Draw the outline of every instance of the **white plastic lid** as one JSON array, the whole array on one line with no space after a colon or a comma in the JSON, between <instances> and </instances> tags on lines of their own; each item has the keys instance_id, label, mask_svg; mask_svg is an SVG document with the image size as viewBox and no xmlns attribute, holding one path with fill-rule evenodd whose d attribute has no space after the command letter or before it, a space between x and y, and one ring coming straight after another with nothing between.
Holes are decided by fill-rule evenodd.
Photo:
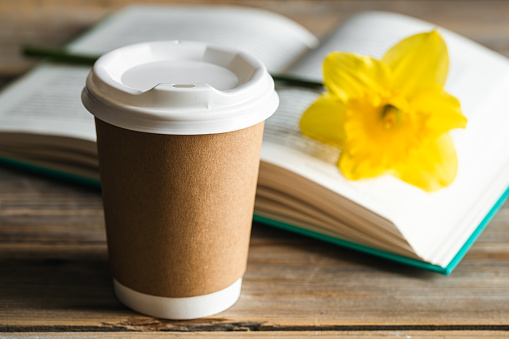
<instances>
[{"instance_id":1,"label":"white plastic lid","mask_svg":"<svg viewBox=\"0 0 509 339\"><path fill-rule=\"evenodd\" d=\"M161 41L131 45L111 51L98 59L88 77L82 96L83 105L96 117L108 123L131 130L152 133L186 135L219 133L237 130L252 126L270 117L277 108L279 100L274 88L274 82L261 61L245 53L200 42L182 41Z\"/></svg>"}]
</instances>

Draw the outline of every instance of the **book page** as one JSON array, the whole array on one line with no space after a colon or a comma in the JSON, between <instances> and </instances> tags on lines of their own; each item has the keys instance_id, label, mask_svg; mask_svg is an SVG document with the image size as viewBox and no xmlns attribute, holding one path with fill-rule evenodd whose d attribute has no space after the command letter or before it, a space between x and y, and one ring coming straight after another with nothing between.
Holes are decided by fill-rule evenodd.
<instances>
[{"instance_id":1,"label":"book page","mask_svg":"<svg viewBox=\"0 0 509 339\"><path fill-rule=\"evenodd\" d=\"M265 64L269 72L283 72L285 68L302 55L318 44L318 40L308 31L294 21L274 13L253 8L217 6L147 6L139 5L130 7L110 18L92 31L69 45L68 48L73 51L91 54L100 54L122 46L147 41L172 40L191 40L202 41L242 50L261 59Z\"/></svg>"},{"instance_id":2,"label":"book page","mask_svg":"<svg viewBox=\"0 0 509 339\"><path fill-rule=\"evenodd\" d=\"M318 42L313 35L295 22L271 12L254 9L231 7L209 7L147 6L132 6L109 17L67 47L76 52L99 55L114 48L133 43L155 40L180 39L201 40L247 51L265 62L271 71L280 71L296 58L314 46ZM43 63L6 88L0 96L0 131L24 132L74 137L89 140L95 140L93 117L83 106L80 95L91 67L73 66L59 64Z\"/></svg>"},{"instance_id":3,"label":"book page","mask_svg":"<svg viewBox=\"0 0 509 339\"><path fill-rule=\"evenodd\" d=\"M43 64L27 74L5 89L0 96L0 131L11 132L22 132L73 137L86 140L95 141L95 130L93 116L83 107L80 97L86 78L90 70L90 67L84 67L48 64Z\"/></svg>"},{"instance_id":4,"label":"book page","mask_svg":"<svg viewBox=\"0 0 509 339\"><path fill-rule=\"evenodd\" d=\"M296 172L394 222L412 245L420 256L436 264L446 265L479 224L509 184L509 155L501 151L501 146L509 143L509 134L507 130L509 119L504 99L509 90L509 64L505 58L476 44L445 30L439 29L448 44L450 59L450 70L446 86L446 90L460 99L464 115L469 119L466 130L455 130L451 133L458 153L459 169L455 182L447 188L434 193L427 193L390 176L384 176L370 180L348 181L341 174L336 165L341 150L311 140L299 135L298 122L301 114L318 94L310 91L293 89L279 91L281 102L278 112L267 121L262 152L262 159ZM381 57L385 51L402 38L417 33L432 30L435 26L410 18L395 14L377 12L362 14L349 20L322 45L297 64L291 74L314 79L321 79L321 63L324 56L334 50L347 51Z\"/></svg>"}]
</instances>

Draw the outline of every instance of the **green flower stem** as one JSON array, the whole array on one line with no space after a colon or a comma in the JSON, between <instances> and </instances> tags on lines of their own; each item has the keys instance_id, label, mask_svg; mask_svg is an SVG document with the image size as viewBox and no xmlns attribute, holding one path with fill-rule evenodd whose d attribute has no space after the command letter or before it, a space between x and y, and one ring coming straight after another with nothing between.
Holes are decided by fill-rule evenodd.
<instances>
[{"instance_id":1,"label":"green flower stem","mask_svg":"<svg viewBox=\"0 0 509 339\"><path fill-rule=\"evenodd\" d=\"M22 55L30 57L43 57L55 62L67 63L71 64L92 66L99 57L95 55L88 55L70 52L66 49L29 45L25 45L22 50ZM320 88L324 86L321 82L313 81L296 77L272 74L273 79L289 85L300 87L315 88Z\"/></svg>"},{"instance_id":2,"label":"green flower stem","mask_svg":"<svg viewBox=\"0 0 509 339\"><path fill-rule=\"evenodd\" d=\"M29 45L25 45L22 50L22 55L30 57L42 57L47 58L52 61L66 63L74 64L87 65L92 66L99 57L95 55L90 55L78 54L74 53L62 48L56 48L37 46Z\"/></svg>"},{"instance_id":3,"label":"green flower stem","mask_svg":"<svg viewBox=\"0 0 509 339\"><path fill-rule=\"evenodd\" d=\"M284 83L288 85L292 85L298 87L305 87L310 88L319 89L323 88L323 84L320 82L310 80L297 77L290 76L284 75L271 74L271 75L273 79Z\"/></svg>"}]
</instances>

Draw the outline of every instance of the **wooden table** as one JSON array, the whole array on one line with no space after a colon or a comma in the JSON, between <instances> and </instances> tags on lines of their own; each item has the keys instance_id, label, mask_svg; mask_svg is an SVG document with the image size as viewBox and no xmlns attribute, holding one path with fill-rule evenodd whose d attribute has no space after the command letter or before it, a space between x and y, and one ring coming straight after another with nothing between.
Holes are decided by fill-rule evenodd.
<instances>
[{"instance_id":1,"label":"wooden table","mask_svg":"<svg viewBox=\"0 0 509 339\"><path fill-rule=\"evenodd\" d=\"M253 226L248 265L241 298L232 308L218 315L194 321L173 321L156 319L135 313L122 306L114 296L108 266L100 192L5 168L0 168L0 332L5 335L48 337L78 336L115 338L130 335L141 338L173 335L207 337L299 337L305 334L331 336L350 334L363 338L392 337L478 336L499 337L509 334L509 204L500 211L451 276L444 276L411 268L258 224ZM264 8L286 15L322 36L344 18L363 10L379 9L400 12L427 20L457 32L509 57L509 2L481 1L337 1L243 1L237 4ZM128 2L123 0L13 1L0 1L0 78L3 82L25 70L31 64L17 55L20 43L33 42L58 45L89 25L106 12L117 8Z\"/></svg>"}]
</instances>

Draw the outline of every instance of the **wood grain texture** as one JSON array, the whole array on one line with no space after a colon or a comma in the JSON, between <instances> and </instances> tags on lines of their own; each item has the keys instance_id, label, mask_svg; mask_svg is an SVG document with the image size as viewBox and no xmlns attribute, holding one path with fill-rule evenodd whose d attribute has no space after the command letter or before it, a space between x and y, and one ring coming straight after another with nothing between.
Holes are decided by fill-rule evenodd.
<instances>
[{"instance_id":1,"label":"wood grain texture","mask_svg":"<svg viewBox=\"0 0 509 339\"><path fill-rule=\"evenodd\" d=\"M5 169L0 169L0 331L208 331L351 331L366 330L387 331L410 330L509 330L509 205L503 208L451 276L444 276L401 265L261 225L254 225L246 274L241 298L235 306L217 316L191 321L159 320L137 314L123 307L114 297L108 269L100 194L95 191Z\"/></svg>"},{"instance_id":2,"label":"wood grain texture","mask_svg":"<svg viewBox=\"0 0 509 339\"><path fill-rule=\"evenodd\" d=\"M255 338L266 337L268 333L260 332L241 332L193 333L171 332L158 333L150 332L139 333L127 332L85 332L49 333L40 332L36 333L16 333L16 338L32 338L36 339L49 338L67 338L72 336L76 336L80 338L100 338L109 339L132 338L136 339L149 338L208 338L212 339L229 338L234 337L239 339L248 338ZM270 338L294 339L309 336L324 338L330 338L349 337L373 339L386 338L465 338L465 331L434 331L430 332L410 331L298 331L282 332L270 332ZM469 338L480 338L484 339L509 337L509 333L501 331L472 331L468 333ZM8 337L13 333L0 333L0 339Z\"/></svg>"},{"instance_id":3,"label":"wood grain texture","mask_svg":"<svg viewBox=\"0 0 509 339\"><path fill-rule=\"evenodd\" d=\"M16 335L28 337L67 336L72 332L84 337L122 337L137 331L144 331L139 337L160 336L154 332L165 331L163 335L222 337L233 335L244 337L264 336L299 337L303 335L339 336L348 334L360 337L462 337L466 335L489 337L498 337L509 334L509 204L500 211L451 276L444 276L415 269L261 225L254 225L242 296L235 306L217 316L191 321L160 320L136 314L121 305L114 296L107 260L102 205L98 191L0 167L0 329L0 337L19 331ZM412 15L448 28L509 56L509 1L274 1L207 1L207 3L228 3L263 8L285 15L299 22L321 37L346 17L363 10L388 10ZM24 43L59 45L106 13L131 2L123 0L22 0L16 1L0 0L0 77L15 76L31 65L19 56L19 46ZM187 4L200 4L205 1L188 1Z\"/></svg>"}]
</instances>

